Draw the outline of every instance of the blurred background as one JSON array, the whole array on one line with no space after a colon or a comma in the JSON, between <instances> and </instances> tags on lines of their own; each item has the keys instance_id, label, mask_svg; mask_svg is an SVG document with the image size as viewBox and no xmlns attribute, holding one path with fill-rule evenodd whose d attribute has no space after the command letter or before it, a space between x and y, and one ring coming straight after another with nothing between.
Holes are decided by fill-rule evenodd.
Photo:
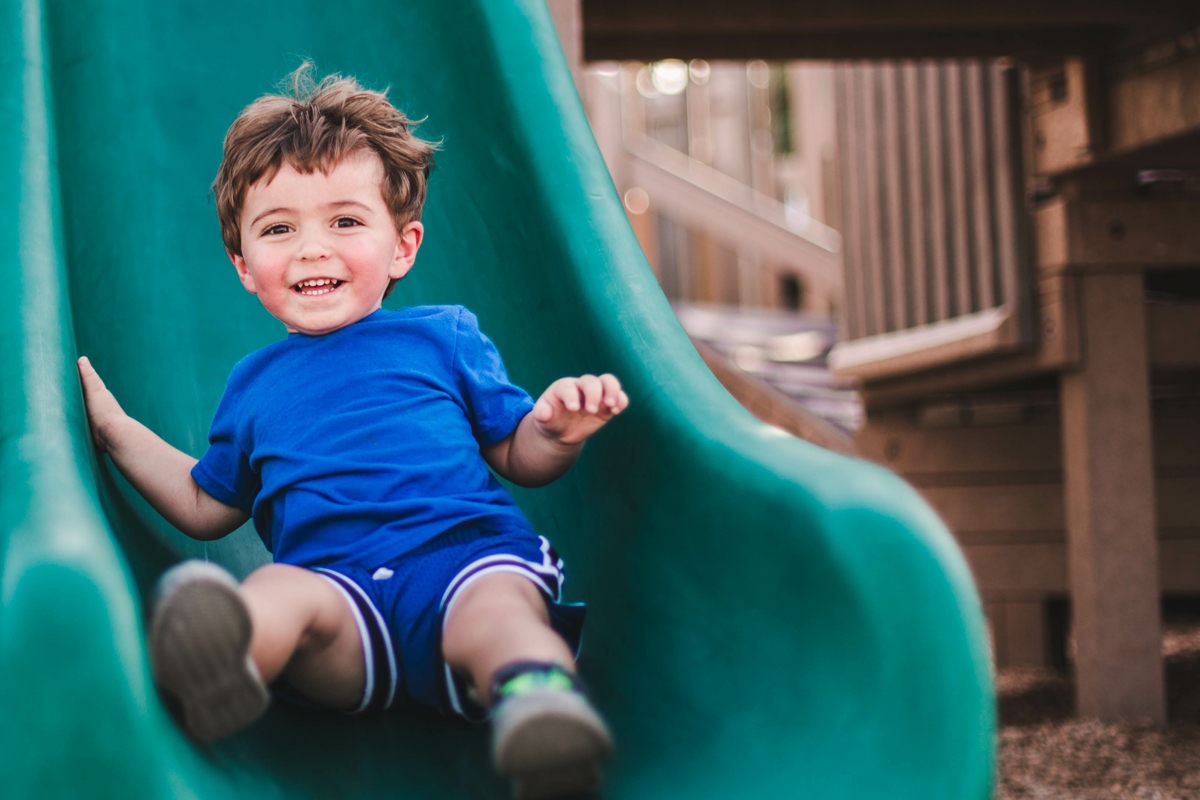
<instances>
[{"instance_id":1,"label":"blurred background","mask_svg":"<svg viewBox=\"0 0 1200 800\"><path fill-rule=\"evenodd\" d=\"M681 323L715 375L756 416L804 439L878 462L907 478L942 516L967 556L985 604L997 667L1002 721L999 797L1200 797L1200 433L1200 5L1170 0L956 4L932 0L827 4L773 0L689 3L672 0L548 0L594 132L644 253Z\"/></svg>"},{"instance_id":2,"label":"blurred background","mask_svg":"<svg viewBox=\"0 0 1200 800\"><path fill-rule=\"evenodd\" d=\"M587 66L583 83L589 118L647 259L684 326L710 363L749 405L750 376L830 425L828 439L847 442L861 424L861 404L850 382L831 377L825 359L835 342L842 298L840 193L838 188L834 68L826 63L706 60L602 63ZM759 392L756 410L788 430L802 423L782 401L766 410L767 393Z\"/></svg>"}]
</instances>

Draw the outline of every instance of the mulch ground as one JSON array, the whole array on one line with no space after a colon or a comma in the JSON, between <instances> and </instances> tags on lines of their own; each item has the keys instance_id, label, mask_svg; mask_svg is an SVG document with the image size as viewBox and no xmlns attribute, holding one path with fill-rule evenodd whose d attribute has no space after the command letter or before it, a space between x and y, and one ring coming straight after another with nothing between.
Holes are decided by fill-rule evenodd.
<instances>
[{"instance_id":1,"label":"mulch ground","mask_svg":"<svg viewBox=\"0 0 1200 800\"><path fill-rule=\"evenodd\" d=\"M1200 619L1168 620L1164 625L1164 652L1167 682L1168 724L1160 727L1141 722L1109 724L1074 719L1073 683L1069 672L1028 668L1002 669L996 678L1000 727L996 800L1039 797L1048 800L1124 800L1128 798L1152 798L1156 800L1200 800Z\"/></svg>"}]
</instances>

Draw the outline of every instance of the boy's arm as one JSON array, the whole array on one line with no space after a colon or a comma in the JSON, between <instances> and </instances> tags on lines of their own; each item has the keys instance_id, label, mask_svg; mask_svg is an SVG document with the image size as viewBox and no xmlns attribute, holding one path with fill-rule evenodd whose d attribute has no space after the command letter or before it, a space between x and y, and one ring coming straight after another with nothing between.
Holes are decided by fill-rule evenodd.
<instances>
[{"instance_id":1,"label":"boy's arm","mask_svg":"<svg viewBox=\"0 0 1200 800\"><path fill-rule=\"evenodd\" d=\"M599 376L587 375L577 378L562 378L550 385L511 435L495 444L481 449L482 457L499 475L519 485L530 487L546 485L564 474L576 460L587 438L628 406L629 400L615 376L606 374Z\"/></svg>"},{"instance_id":2,"label":"boy's arm","mask_svg":"<svg viewBox=\"0 0 1200 800\"><path fill-rule=\"evenodd\" d=\"M120 472L155 509L174 526L196 540L211 540L223 537L243 524L249 517L239 509L223 504L202 490L191 476L191 470L198 460L171 446L143 425L125 414L85 356L78 361L87 412L94 440L99 450L108 453Z\"/></svg>"}]
</instances>

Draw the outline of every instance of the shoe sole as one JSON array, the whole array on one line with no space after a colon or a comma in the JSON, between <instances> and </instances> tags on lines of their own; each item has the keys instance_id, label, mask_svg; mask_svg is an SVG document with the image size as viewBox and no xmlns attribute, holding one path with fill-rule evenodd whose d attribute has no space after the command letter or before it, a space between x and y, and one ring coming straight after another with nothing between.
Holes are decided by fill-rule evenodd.
<instances>
[{"instance_id":1,"label":"shoe sole","mask_svg":"<svg viewBox=\"0 0 1200 800\"><path fill-rule=\"evenodd\" d=\"M265 711L270 698L249 656L251 621L235 579L221 568L205 562L193 561L182 564L165 574L157 590L150 630L150 657L155 680L160 690L177 704L184 730L203 743L226 736L248 725Z\"/></svg>"},{"instance_id":2,"label":"shoe sole","mask_svg":"<svg viewBox=\"0 0 1200 800\"><path fill-rule=\"evenodd\" d=\"M500 703L493 721L494 741L493 761L497 771L513 779L517 800L540 800L580 793L596 787L599 780L598 764L612 751L611 737L604 723L586 700L578 693L556 690L529 693Z\"/></svg>"}]
</instances>

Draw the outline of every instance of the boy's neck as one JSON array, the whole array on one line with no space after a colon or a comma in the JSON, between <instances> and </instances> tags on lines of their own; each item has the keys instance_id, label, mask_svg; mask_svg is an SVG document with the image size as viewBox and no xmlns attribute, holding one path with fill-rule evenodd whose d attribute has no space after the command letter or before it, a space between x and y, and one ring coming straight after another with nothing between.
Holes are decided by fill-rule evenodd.
<instances>
[{"instance_id":1,"label":"boy's neck","mask_svg":"<svg viewBox=\"0 0 1200 800\"><path fill-rule=\"evenodd\" d=\"M347 328L366 320L383 310L381 305L362 317L354 321L330 330L314 334L306 333L293 328L285 323L286 332L290 335L302 335L315 338L328 335Z\"/></svg>"}]
</instances>

